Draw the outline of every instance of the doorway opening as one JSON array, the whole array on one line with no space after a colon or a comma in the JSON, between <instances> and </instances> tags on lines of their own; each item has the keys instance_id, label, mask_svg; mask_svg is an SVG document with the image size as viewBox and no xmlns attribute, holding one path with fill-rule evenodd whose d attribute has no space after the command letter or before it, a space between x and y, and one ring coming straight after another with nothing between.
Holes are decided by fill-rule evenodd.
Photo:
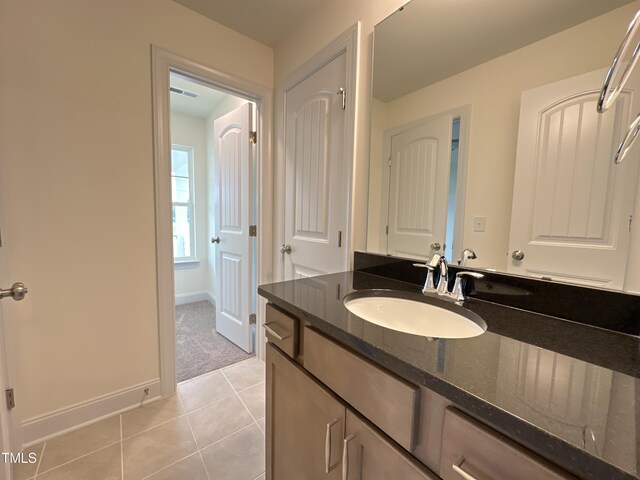
<instances>
[{"instance_id":1,"label":"doorway opening","mask_svg":"<svg viewBox=\"0 0 640 480\"><path fill-rule=\"evenodd\" d=\"M444 250L444 255L450 263L455 260L453 251L455 224L456 202L458 179L458 161L460 142L460 117L453 117L452 126L451 155L449 169L449 187L447 201L447 217Z\"/></svg>"},{"instance_id":2,"label":"doorway opening","mask_svg":"<svg viewBox=\"0 0 640 480\"><path fill-rule=\"evenodd\" d=\"M251 133L257 129L254 123L256 106L254 102L193 79L183 73L170 70L169 81L171 164L171 210L175 303L175 361L177 382L181 382L250 358L255 350L255 324L247 337L244 323L239 317L255 311L256 246L245 224L255 225L257 198L255 186L256 150L250 143Z\"/></svg>"}]
</instances>

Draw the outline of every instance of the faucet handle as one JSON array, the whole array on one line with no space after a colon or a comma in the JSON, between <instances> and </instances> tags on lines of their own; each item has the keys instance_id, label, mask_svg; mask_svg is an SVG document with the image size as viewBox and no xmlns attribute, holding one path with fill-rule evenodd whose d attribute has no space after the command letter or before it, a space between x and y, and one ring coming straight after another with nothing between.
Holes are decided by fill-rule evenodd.
<instances>
[{"instance_id":1,"label":"faucet handle","mask_svg":"<svg viewBox=\"0 0 640 480\"><path fill-rule=\"evenodd\" d=\"M467 271L462 271L457 273L452 293L451 294L452 296L458 304L462 304L465 300L463 288L463 281L466 277L470 277L479 279L484 277L482 273Z\"/></svg>"},{"instance_id":2,"label":"faucet handle","mask_svg":"<svg viewBox=\"0 0 640 480\"><path fill-rule=\"evenodd\" d=\"M434 283L434 279L433 275L435 268L429 264L423 263L414 263L413 266L415 267L428 269L427 274L422 292L424 294L435 292L436 290Z\"/></svg>"}]
</instances>

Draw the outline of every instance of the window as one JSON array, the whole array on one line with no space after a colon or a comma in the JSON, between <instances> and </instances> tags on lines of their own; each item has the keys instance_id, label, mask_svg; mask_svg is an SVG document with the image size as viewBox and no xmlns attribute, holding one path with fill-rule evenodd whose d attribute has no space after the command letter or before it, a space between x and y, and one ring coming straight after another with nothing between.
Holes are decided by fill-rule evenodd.
<instances>
[{"instance_id":1,"label":"window","mask_svg":"<svg viewBox=\"0 0 640 480\"><path fill-rule=\"evenodd\" d=\"M188 147L172 145L171 154L172 211L174 262L180 262L195 261L195 221L193 195L193 149Z\"/></svg>"}]
</instances>

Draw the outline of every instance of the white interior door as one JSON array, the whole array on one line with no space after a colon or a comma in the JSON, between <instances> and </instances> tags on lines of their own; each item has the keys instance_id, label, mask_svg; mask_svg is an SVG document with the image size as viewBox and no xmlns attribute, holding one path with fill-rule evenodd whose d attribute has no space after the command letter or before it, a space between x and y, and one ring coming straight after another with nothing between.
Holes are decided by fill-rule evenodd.
<instances>
[{"instance_id":1,"label":"white interior door","mask_svg":"<svg viewBox=\"0 0 640 480\"><path fill-rule=\"evenodd\" d=\"M4 324L6 320L6 313L3 314L3 302L9 302L13 301L11 296L6 296L0 300L0 452L10 452L17 453L21 448L21 444L22 440L19 436L19 424L15 419L12 410L9 409L5 396L5 392L10 386L8 382L8 367L6 349L6 340ZM10 279L6 277L7 265L7 254L6 247L3 247L2 235L4 224L3 225L2 206L0 204L0 288L7 289L11 289ZM0 480L11 479L11 464L7 461L1 461L0 474Z\"/></svg>"},{"instance_id":2,"label":"white interior door","mask_svg":"<svg viewBox=\"0 0 640 480\"><path fill-rule=\"evenodd\" d=\"M412 258L429 258L431 253L444 251L446 231L448 198L452 137L452 116L448 114L410 128L391 137L389 164L389 211L387 245L387 253Z\"/></svg>"},{"instance_id":3,"label":"white interior door","mask_svg":"<svg viewBox=\"0 0 640 480\"><path fill-rule=\"evenodd\" d=\"M7 408L7 404L2 397L0 412L0 452L6 452L10 450L4 446L11 445L10 425L11 421L10 411ZM2 307L0 303L0 329L2 329L2 333L0 333L0 392L4 392L7 388L7 368L3 330L4 330ZM0 471L0 480L11 479L11 467L9 462L2 461ZM1 274L0 279L2 281L5 280ZM1 283L2 287L7 283Z\"/></svg>"},{"instance_id":4,"label":"white interior door","mask_svg":"<svg viewBox=\"0 0 640 480\"><path fill-rule=\"evenodd\" d=\"M346 180L348 176L349 163L344 154L345 130L345 111L343 107L343 95L336 93L346 85L346 54L343 53L298 84L286 93L285 124L285 160L286 166L284 219L285 227L284 247L281 251L284 263L284 280L312 276L345 270L346 216L348 205Z\"/></svg>"},{"instance_id":5,"label":"white interior door","mask_svg":"<svg viewBox=\"0 0 640 480\"><path fill-rule=\"evenodd\" d=\"M216 331L249 353L252 349L250 317L253 293L251 285L251 279L253 258L249 230L252 212L251 179L251 161L252 147L249 139L252 109L248 103L214 121L214 132L216 144L215 216L215 234L211 241L215 243L216 315Z\"/></svg>"},{"instance_id":6,"label":"white interior door","mask_svg":"<svg viewBox=\"0 0 640 480\"><path fill-rule=\"evenodd\" d=\"M521 104L511 225L508 270L513 273L608 288L623 288L630 234L630 221L633 210L639 163L636 158L616 166L613 162L613 155L630 122L640 111L638 76L634 77L636 84L624 90L616 104L603 114L596 114L596 104L605 70L598 70L523 92ZM517 249L524 255L520 261L513 258Z\"/></svg>"}]
</instances>

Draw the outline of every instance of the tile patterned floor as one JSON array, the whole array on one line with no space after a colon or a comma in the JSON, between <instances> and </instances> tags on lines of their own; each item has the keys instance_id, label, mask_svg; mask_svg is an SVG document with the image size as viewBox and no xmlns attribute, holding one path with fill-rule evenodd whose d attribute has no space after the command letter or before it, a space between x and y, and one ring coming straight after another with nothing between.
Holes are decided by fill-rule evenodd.
<instances>
[{"instance_id":1,"label":"tile patterned floor","mask_svg":"<svg viewBox=\"0 0 640 480\"><path fill-rule=\"evenodd\" d=\"M265 370L263 362L253 358L178 384L178 394L157 401L50 440L25 450L26 454L36 452L39 462L17 466L14 471L14 480L187 480L264 480L264 462Z\"/></svg>"}]
</instances>

